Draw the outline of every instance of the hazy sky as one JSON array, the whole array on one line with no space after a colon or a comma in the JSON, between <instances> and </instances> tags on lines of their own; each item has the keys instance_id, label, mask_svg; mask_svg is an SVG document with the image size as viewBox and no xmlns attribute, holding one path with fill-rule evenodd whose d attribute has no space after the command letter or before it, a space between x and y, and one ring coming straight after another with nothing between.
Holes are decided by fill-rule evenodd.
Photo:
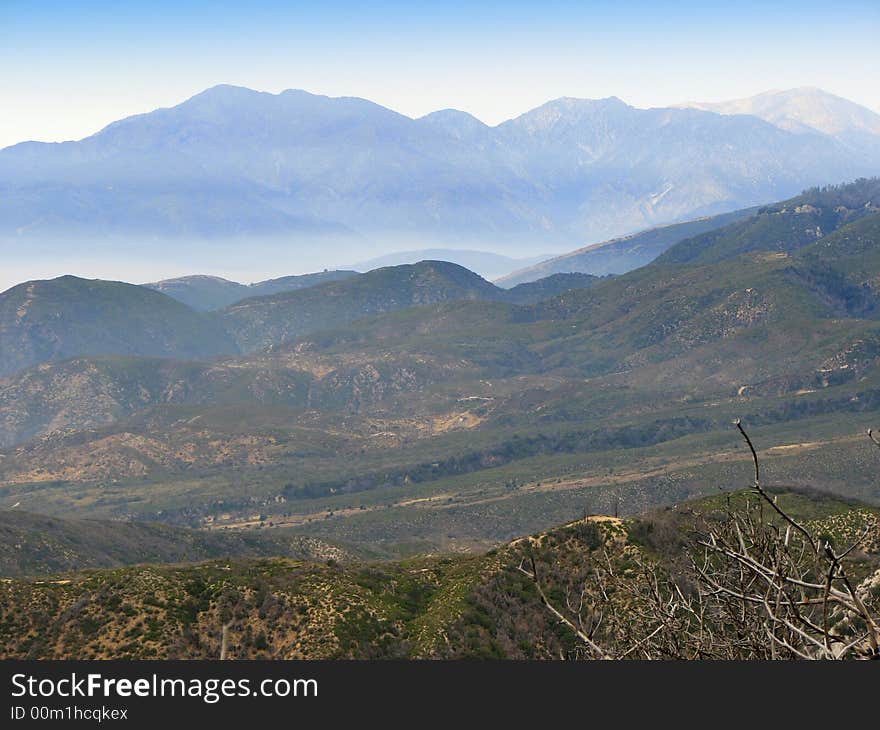
<instances>
[{"instance_id":1,"label":"hazy sky","mask_svg":"<svg viewBox=\"0 0 880 730\"><path fill-rule=\"evenodd\" d=\"M416 1L324 2L137 0L0 0L0 147L28 139L53 141L86 137L114 119L175 104L209 86L227 82L273 92L295 87L322 94L362 96L414 117L448 106L469 111L492 125L558 96L599 97L615 95L636 106L660 106L688 100L713 101L750 95L773 88L815 85L880 111L880 2L876 0L737 2L625 2Z\"/></svg>"}]
</instances>

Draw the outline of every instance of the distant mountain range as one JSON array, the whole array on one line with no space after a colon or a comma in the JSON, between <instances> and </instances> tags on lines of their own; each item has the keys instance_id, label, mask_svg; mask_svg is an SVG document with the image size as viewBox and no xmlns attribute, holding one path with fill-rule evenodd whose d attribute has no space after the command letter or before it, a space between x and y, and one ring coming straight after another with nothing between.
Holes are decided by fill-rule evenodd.
<instances>
[{"instance_id":1,"label":"distant mountain range","mask_svg":"<svg viewBox=\"0 0 880 730\"><path fill-rule=\"evenodd\" d=\"M157 255L191 262L208 259L218 272L247 265L264 270L322 268L364 258L366 249L379 254L430 247L476 248L519 257L604 239L661 224L743 208L789 196L809 186L874 174L880 169L880 115L813 89L717 107L718 111L689 108L637 109L614 97L598 100L560 98L492 128L460 111L447 110L414 120L361 98L327 98L293 90L276 95L218 85L174 107L120 120L85 140L58 144L22 143L0 151L0 251L21 270L21 261L92 257L155 268Z\"/></svg>"}]
</instances>

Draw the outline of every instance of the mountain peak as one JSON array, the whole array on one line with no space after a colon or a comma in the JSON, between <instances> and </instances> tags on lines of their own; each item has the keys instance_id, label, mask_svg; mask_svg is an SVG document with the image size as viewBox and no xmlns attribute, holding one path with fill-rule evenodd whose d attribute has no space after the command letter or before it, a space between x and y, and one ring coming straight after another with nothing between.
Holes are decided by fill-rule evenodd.
<instances>
[{"instance_id":1,"label":"mountain peak","mask_svg":"<svg viewBox=\"0 0 880 730\"><path fill-rule=\"evenodd\" d=\"M492 128L464 112L447 109L416 120L359 97L326 97L295 90L274 94L223 84L175 106L119 121L86 140L56 146L37 144L0 151L0 244L11 243L20 251L50 250L67 257L81 241L90 241L119 262L128 257L112 241L157 241L136 254L150 260L180 244L189 261L209 261L218 271L242 268L240 240L252 241L275 266L323 268L361 257L369 240L384 242L374 255L389 253L406 241L420 240L419 248L491 249L508 255L599 241L660 224L749 206L791 195L811 185L876 174L880 151L880 136L854 135L843 143L826 135L792 133L754 116L724 116L710 112L634 108L613 95L602 99L560 98ZM801 97L837 104L811 90ZM796 106L778 101L787 120ZM869 124L854 115L850 129Z\"/></svg>"},{"instance_id":2,"label":"mountain peak","mask_svg":"<svg viewBox=\"0 0 880 730\"><path fill-rule=\"evenodd\" d=\"M196 96L216 96L220 95L229 96L233 95L244 96L260 94L268 92L262 92L243 86L225 83L221 83L210 87L195 95Z\"/></svg>"},{"instance_id":3,"label":"mountain peak","mask_svg":"<svg viewBox=\"0 0 880 730\"><path fill-rule=\"evenodd\" d=\"M470 139L476 136L487 132L490 127L474 116L464 111L449 108L436 111L419 118L416 121L449 134L458 139Z\"/></svg>"},{"instance_id":4,"label":"mountain peak","mask_svg":"<svg viewBox=\"0 0 880 730\"><path fill-rule=\"evenodd\" d=\"M590 99L571 97L562 97L552 100L513 119L499 126L504 127L519 127L531 134L545 132L560 127L564 128L593 122L603 118L613 118L635 110L616 96L599 99Z\"/></svg>"},{"instance_id":5,"label":"mountain peak","mask_svg":"<svg viewBox=\"0 0 880 730\"><path fill-rule=\"evenodd\" d=\"M205 103L218 104L238 104L262 97L275 96L268 92L257 91L246 87L229 84L217 84L202 91L192 96L177 106Z\"/></svg>"},{"instance_id":6,"label":"mountain peak","mask_svg":"<svg viewBox=\"0 0 880 730\"><path fill-rule=\"evenodd\" d=\"M765 120L784 130L798 133L815 132L836 136L852 133L864 133L880 135L880 115L867 108L813 86L805 86L782 90L771 90L749 97L714 103L692 102L679 105L727 115L738 114L752 115Z\"/></svg>"},{"instance_id":7,"label":"mountain peak","mask_svg":"<svg viewBox=\"0 0 880 730\"><path fill-rule=\"evenodd\" d=\"M579 106L630 106L616 96L612 95L607 97L593 98L566 96L559 97L546 103L548 104L563 104L574 107Z\"/></svg>"}]
</instances>

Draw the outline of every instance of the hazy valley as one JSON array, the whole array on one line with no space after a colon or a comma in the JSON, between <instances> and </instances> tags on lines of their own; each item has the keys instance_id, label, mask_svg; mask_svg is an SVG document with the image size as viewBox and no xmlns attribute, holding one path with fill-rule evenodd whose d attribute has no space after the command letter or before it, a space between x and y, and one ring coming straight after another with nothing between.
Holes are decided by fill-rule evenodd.
<instances>
[{"instance_id":1,"label":"hazy valley","mask_svg":"<svg viewBox=\"0 0 880 730\"><path fill-rule=\"evenodd\" d=\"M713 472L737 473L732 419L740 415L760 431L765 447L786 446L773 461L785 476L790 463L824 462L809 484L875 500L869 467L860 476L851 465L871 458L859 431L870 425L880 392L875 384L880 333L876 319L876 246L880 217L877 181L868 180L837 188L816 190L675 244L650 265L613 278L560 275L505 291L454 264L431 262L393 267L266 296L249 297L219 310L196 312L164 295L131 285L68 279L22 285L2 294L5 379L0 390L0 473L4 502L47 514L149 519L207 528L288 524L305 533L355 543L396 551L486 544L541 528L621 499L629 512L715 489ZM120 327L117 321L148 322L157 311L154 298L168 308L154 323ZM78 316L95 325L100 336L83 339ZM45 304L60 301L62 316Z\"/></svg>"}]
</instances>

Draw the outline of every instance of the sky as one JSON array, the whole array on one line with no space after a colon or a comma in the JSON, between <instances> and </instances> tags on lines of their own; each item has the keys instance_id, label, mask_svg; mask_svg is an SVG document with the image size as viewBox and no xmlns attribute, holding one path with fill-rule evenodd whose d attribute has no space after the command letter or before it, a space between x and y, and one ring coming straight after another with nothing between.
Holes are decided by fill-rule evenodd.
<instances>
[{"instance_id":1,"label":"sky","mask_svg":"<svg viewBox=\"0 0 880 730\"><path fill-rule=\"evenodd\" d=\"M81 138L120 118L175 104L214 84L229 83L275 93L291 87L332 96L361 96L413 117L444 108L458 108L494 125L559 96L598 98L614 95L638 107L663 106L690 100L715 101L752 95L770 89L817 86L880 112L880 3L875 0L739 2L618 2L423 1L325 2L143 0L0 0L0 148L25 140L56 141Z\"/></svg>"}]
</instances>

